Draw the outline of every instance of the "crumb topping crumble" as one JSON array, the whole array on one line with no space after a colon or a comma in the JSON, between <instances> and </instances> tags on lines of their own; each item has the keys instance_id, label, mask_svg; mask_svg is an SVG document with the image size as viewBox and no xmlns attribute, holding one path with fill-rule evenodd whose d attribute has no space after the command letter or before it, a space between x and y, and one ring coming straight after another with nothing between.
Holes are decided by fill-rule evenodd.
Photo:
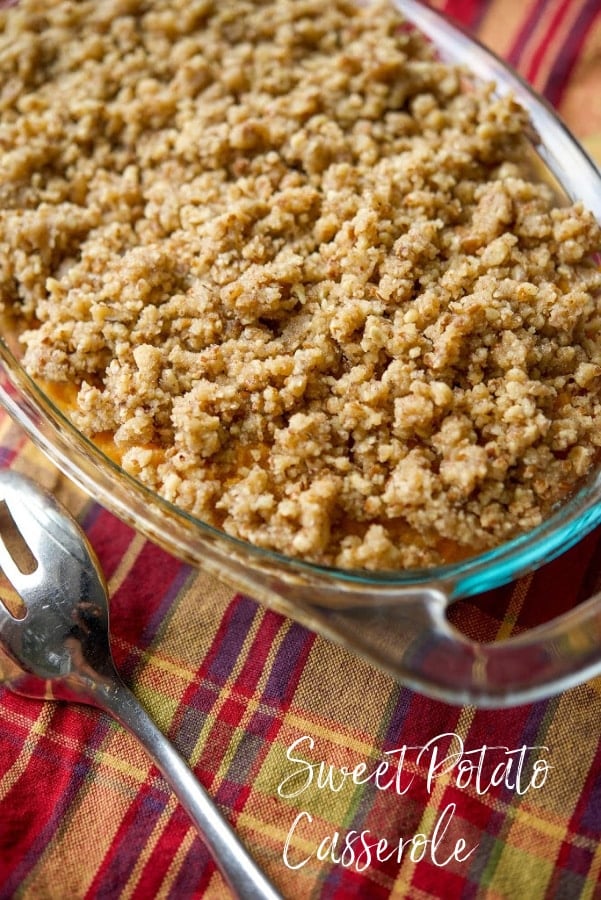
<instances>
[{"instance_id":1,"label":"crumb topping crumble","mask_svg":"<svg viewBox=\"0 0 601 900\"><path fill-rule=\"evenodd\" d=\"M392 569L431 566L493 546L538 524L590 469L601 445L601 276L594 260L601 247L600 228L582 204L561 205L531 164L528 117L511 97L499 97L491 85L469 85L465 73L438 60L429 45L388 2L358 6L349 0L116 0L21 0L18 7L0 11L0 301L23 325L24 364L35 379L74 386L70 414L79 430L92 438L109 433L123 468L179 507L231 534L263 547L342 568Z\"/></svg>"}]
</instances>

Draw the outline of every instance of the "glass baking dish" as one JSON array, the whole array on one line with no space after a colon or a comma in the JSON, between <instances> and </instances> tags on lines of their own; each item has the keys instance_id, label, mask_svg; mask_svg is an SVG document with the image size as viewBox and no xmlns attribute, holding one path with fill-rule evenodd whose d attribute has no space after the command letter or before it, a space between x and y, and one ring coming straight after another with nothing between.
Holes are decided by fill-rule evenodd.
<instances>
[{"instance_id":1,"label":"glass baking dish","mask_svg":"<svg viewBox=\"0 0 601 900\"><path fill-rule=\"evenodd\" d=\"M18 342L7 324L0 339L0 402L40 448L71 479L121 519L180 558L206 570L268 606L348 648L408 686L446 702L493 707L515 705L567 689L601 672L601 598L596 596L551 622L519 636L492 645L475 643L452 627L445 614L451 602L503 585L558 556L601 523L601 471L595 469L581 489L539 527L486 553L436 569L375 573L339 570L311 564L252 546L199 521L148 490L84 437L20 366ZM528 111L537 137L535 152L570 200L581 200L601 220L601 173L551 109L499 59L435 11L414 0L398 0L403 15L431 39L443 59L468 66L476 79L496 82L498 92L510 91Z\"/></svg>"}]
</instances>

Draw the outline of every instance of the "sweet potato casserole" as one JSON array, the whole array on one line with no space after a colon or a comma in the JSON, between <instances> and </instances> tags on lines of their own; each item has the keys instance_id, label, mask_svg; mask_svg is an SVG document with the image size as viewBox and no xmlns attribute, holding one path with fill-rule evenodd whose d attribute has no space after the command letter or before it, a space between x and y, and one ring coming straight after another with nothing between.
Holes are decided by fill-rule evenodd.
<instances>
[{"instance_id":1,"label":"sweet potato casserole","mask_svg":"<svg viewBox=\"0 0 601 900\"><path fill-rule=\"evenodd\" d=\"M531 164L528 118L511 98L497 96L492 86L471 85L463 72L444 64L390 4L359 6L347 0L107 0L96 2L24 0L0 14L0 296L5 312L21 322L25 366L32 376L55 392L82 433L111 445L125 469L164 497L208 523L265 548L339 567L398 568L435 565L497 544L538 523L590 470L601 442L601 278L594 259L601 246L600 228L582 205L561 204Z\"/></svg>"}]
</instances>

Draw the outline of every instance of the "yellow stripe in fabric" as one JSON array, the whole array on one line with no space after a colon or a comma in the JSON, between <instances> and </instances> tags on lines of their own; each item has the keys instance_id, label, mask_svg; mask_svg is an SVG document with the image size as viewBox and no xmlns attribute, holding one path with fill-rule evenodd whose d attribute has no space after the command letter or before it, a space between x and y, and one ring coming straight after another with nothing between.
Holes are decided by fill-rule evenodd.
<instances>
[{"instance_id":1,"label":"yellow stripe in fabric","mask_svg":"<svg viewBox=\"0 0 601 900\"><path fill-rule=\"evenodd\" d=\"M488 887L501 895L511 889L513 896L544 896L553 872L562 842L593 851L595 842L569 831L568 825L584 788L596 751L596 743L582 739L590 730L590 723L597 720L595 701L590 702L592 691L585 685L559 697L543 741L549 748L546 756L553 767L543 788L519 801L514 800L512 818L507 820L508 827L498 835L499 855ZM581 702L576 702L579 693Z\"/></svg>"},{"instance_id":2,"label":"yellow stripe in fabric","mask_svg":"<svg viewBox=\"0 0 601 900\"><path fill-rule=\"evenodd\" d=\"M535 832L542 836L559 842L564 839L567 839L565 820L560 820L552 821L548 818L544 817L541 813L529 809L522 803L519 808L519 824L520 830L527 830L528 838L525 842L515 841L515 835L512 839L512 834L515 830L515 823L512 827L512 831L507 839L509 843L514 843L518 846L525 844L525 850L532 839L532 833Z\"/></svg>"},{"instance_id":3,"label":"yellow stripe in fabric","mask_svg":"<svg viewBox=\"0 0 601 900\"><path fill-rule=\"evenodd\" d=\"M256 816L250 810L244 809L238 816L236 822L236 829L251 851L252 835L260 834L262 839L268 838L274 851L274 857L282 859L283 850L289 834L288 830ZM303 836L302 829L296 829L290 838L291 858L302 858L303 853L308 856L314 853L316 848L315 834L312 834L310 839ZM287 826L292 824L292 819L284 824ZM311 862L307 866L311 868Z\"/></svg>"},{"instance_id":4,"label":"yellow stripe in fabric","mask_svg":"<svg viewBox=\"0 0 601 900\"><path fill-rule=\"evenodd\" d=\"M308 715L318 713L315 721L322 725L345 722L351 735L362 737L367 735L371 745L387 724L383 721L398 701L398 685L382 672L343 648L326 643L319 637L313 644L304 665L302 677L296 686L292 711L301 711ZM324 686L333 683L337 685L337 691L325 691ZM357 698L361 698L359 708L361 713L358 717Z\"/></svg>"},{"instance_id":5,"label":"yellow stripe in fabric","mask_svg":"<svg viewBox=\"0 0 601 900\"><path fill-rule=\"evenodd\" d=\"M124 776L129 780L133 780L138 784L142 784L146 779L148 769L133 765L130 756L126 759L109 752L101 751L97 751L95 758L96 762L101 766L109 770ZM121 747L118 752L123 752Z\"/></svg>"},{"instance_id":6,"label":"yellow stripe in fabric","mask_svg":"<svg viewBox=\"0 0 601 900\"><path fill-rule=\"evenodd\" d=\"M537 798L537 803L556 816L559 821L569 821L584 788L597 751L596 741L589 739L597 726L601 710L598 696L588 685L582 685L558 697L557 707L544 738L545 744L549 746L549 757L553 768L547 782Z\"/></svg>"},{"instance_id":7,"label":"yellow stripe in fabric","mask_svg":"<svg viewBox=\"0 0 601 900\"><path fill-rule=\"evenodd\" d=\"M501 56L507 56L512 47L519 32L527 16L529 6L527 2L516 2L516 0L498 0L492 3L484 18L478 31L478 35L481 40ZM500 22L504 24L499 28Z\"/></svg>"},{"instance_id":8,"label":"yellow stripe in fabric","mask_svg":"<svg viewBox=\"0 0 601 900\"><path fill-rule=\"evenodd\" d=\"M156 895L157 900L162 900L174 895L172 893L175 881L189 851L197 835L195 830L191 826L184 836L164 875L163 881Z\"/></svg>"},{"instance_id":9,"label":"yellow stripe in fabric","mask_svg":"<svg viewBox=\"0 0 601 900\"><path fill-rule=\"evenodd\" d=\"M320 738L326 740L330 743L336 742L342 747L355 751L361 758L373 756L373 736L362 739L354 734L348 729L343 731L341 724L337 723L337 732L333 732L331 724L320 725L316 718L297 715L290 710L286 716L285 725L287 729L298 731L298 734L294 734L290 739L293 740L300 735L306 734L316 738Z\"/></svg>"},{"instance_id":10,"label":"yellow stripe in fabric","mask_svg":"<svg viewBox=\"0 0 601 900\"><path fill-rule=\"evenodd\" d=\"M167 900L171 897L178 895L174 893L174 885L188 853L197 835L194 829L190 828L184 837L166 872L160 887L154 895L152 900ZM203 900L226 900L232 895L220 873L216 869L209 883L203 890ZM120 900L124 899L120 895Z\"/></svg>"},{"instance_id":11,"label":"yellow stripe in fabric","mask_svg":"<svg viewBox=\"0 0 601 900\"><path fill-rule=\"evenodd\" d=\"M191 674L190 669L178 664L167 658L158 651L147 652L142 655L142 659L147 666L158 669L180 678L189 684L191 679Z\"/></svg>"},{"instance_id":12,"label":"yellow stripe in fabric","mask_svg":"<svg viewBox=\"0 0 601 900\"><path fill-rule=\"evenodd\" d=\"M535 23L531 29L523 48L518 62L519 68L522 73L527 73L534 55L547 40L548 31L552 24L561 0L555 0L555 2L546 5L538 16Z\"/></svg>"},{"instance_id":13,"label":"yellow stripe in fabric","mask_svg":"<svg viewBox=\"0 0 601 900\"><path fill-rule=\"evenodd\" d=\"M430 794L416 833L429 834L434 826L438 814L442 807L442 801L450 780L450 776L437 779L434 787ZM410 856L405 856L403 860L397 877L394 883L390 896L390 900L406 900L410 895L411 883L417 863L413 862ZM465 739L473 721L476 709L470 706L460 710L455 731L461 738Z\"/></svg>"},{"instance_id":14,"label":"yellow stripe in fabric","mask_svg":"<svg viewBox=\"0 0 601 900\"><path fill-rule=\"evenodd\" d=\"M143 548L146 540L142 535L136 533L114 572L108 582L108 588L111 595L117 591L122 584L129 573L137 557Z\"/></svg>"},{"instance_id":15,"label":"yellow stripe in fabric","mask_svg":"<svg viewBox=\"0 0 601 900\"><path fill-rule=\"evenodd\" d=\"M502 640L510 637L516 623L529 591L532 581L532 575L528 575L521 579L517 582L511 596L505 616L501 623L496 636L496 640Z\"/></svg>"},{"instance_id":16,"label":"yellow stripe in fabric","mask_svg":"<svg viewBox=\"0 0 601 900\"><path fill-rule=\"evenodd\" d=\"M152 831L145 841L143 849L135 864L125 885L119 895L119 900L128 900L135 892L145 868L166 828L177 804L177 800L171 795L165 808L158 818ZM196 832L192 831L192 838L187 834L182 843L185 843L192 839Z\"/></svg>"},{"instance_id":17,"label":"yellow stripe in fabric","mask_svg":"<svg viewBox=\"0 0 601 900\"><path fill-rule=\"evenodd\" d=\"M191 576L178 594L177 601L171 609L167 618L162 624L159 632L149 652L160 652L164 658L176 660L189 669L188 680L192 678L203 660L210 651L227 606L232 597L231 588L221 584L211 576L199 571Z\"/></svg>"},{"instance_id":18,"label":"yellow stripe in fabric","mask_svg":"<svg viewBox=\"0 0 601 900\"><path fill-rule=\"evenodd\" d=\"M542 91L546 84L550 72L556 59L561 52L565 42L574 26L581 11L580 4L572 3L567 6L566 11L554 33L545 44L541 61L533 81L535 87Z\"/></svg>"},{"instance_id":19,"label":"yellow stripe in fabric","mask_svg":"<svg viewBox=\"0 0 601 900\"><path fill-rule=\"evenodd\" d=\"M218 785L227 772L233 756L244 734L245 729L252 717L261 707L261 701L236 690L235 683L249 655L261 623L261 617L257 616L253 620L235 665L223 688L216 692L214 707L206 718L190 757L193 766L198 762L210 737L211 730L220 718L224 703L238 702L243 708L240 718L233 731L226 755L222 760L213 783ZM274 638L267 654L264 666L254 690L257 698L261 697L272 669L275 658L287 632L287 628L280 628Z\"/></svg>"},{"instance_id":20,"label":"yellow stripe in fabric","mask_svg":"<svg viewBox=\"0 0 601 900\"><path fill-rule=\"evenodd\" d=\"M40 715L33 725L30 718L14 711L6 717L6 710L2 710L3 720L7 727L15 727L19 730L26 730L32 734L45 735L46 739L56 745L60 750L65 749L69 751L82 752L81 739L77 736L72 736L57 730L50 724L56 707L54 703L47 703L43 707ZM100 714L95 710L79 707L77 715L82 716L96 717Z\"/></svg>"},{"instance_id":21,"label":"yellow stripe in fabric","mask_svg":"<svg viewBox=\"0 0 601 900\"><path fill-rule=\"evenodd\" d=\"M73 799L60 826L28 878L25 896L38 899L48 897L48 885L69 885L71 897L86 896L99 869L117 834L134 798L147 775L150 762L144 770L136 757L145 755L139 746L120 729L115 728L110 731L104 740L111 751L97 751L90 774Z\"/></svg>"},{"instance_id":22,"label":"yellow stripe in fabric","mask_svg":"<svg viewBox=\"0 0 601 900\"><path fill-rule=\"evenodd\" d=\"M229 890L225 885L223 879L216 869L207 887L203 889L202 900L227 900L233 896Z\"/></svg>"},{"instance_id":23,"label":"yellow stripe in fabric","mask_svg":"<svg viewBox=\"0 0 601 900\"><path fill-rule=\"evenodd\" d=\"M599 68L598 61L601 57L601 15L589 31L575 66L571 74L570 81L562 97L560 105L560 113L569 126L579 136L591 135L594 142L593 147L597 160L601 162L601 104L599 84Z\"/></svg>"},{"instance_id":24,"label":"yellow stripe in fabric","mask_svg":"<svg viewBox=\"0 0 601 900\"><path fill-rule=\"evenodd\" d=\"M51 706L44 704L30 729L24 741L19 754L10 767L0 779L0 801L2 801L18 781L30 763L32 753L34 752L38 737L45 734L52 715Z\"/></svg>"},{"instance_id":25,"label":"yellow stripe in fabric","mask_svg":"<svg viewBox=\"0 0 601 900\"><path fill-rule=\"evenodd\" d=\"M229 770L238 751L241 743L244 739L246 734L247 717L245 716L240 725L233 730L225 752L221 757L215 774L214 785L220 785L224 778L226 778ZM258 703L249 702L246 710L250 714L254 713L258 708Z\"/></svg>"}]
</instances>

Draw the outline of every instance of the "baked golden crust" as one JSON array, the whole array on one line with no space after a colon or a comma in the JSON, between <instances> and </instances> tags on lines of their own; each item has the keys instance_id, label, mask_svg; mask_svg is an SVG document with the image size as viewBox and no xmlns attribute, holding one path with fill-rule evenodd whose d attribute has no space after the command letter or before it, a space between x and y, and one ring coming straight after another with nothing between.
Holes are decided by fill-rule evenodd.
<instances>
[{"instance_id":1,"label":"baked golden crust","mask_svg":"<svg viewBox=\"0 0 601 900\"><path fill-rule=\"evenodd\" d=\"M492 546L537 524L590 468L600 444L600 276L592 258L601 245L599 227L582 205L560 206L530 165L527 116L510 98L498 98L491 86L469 87L462 72L442 64L391 6L300 0L40 2L28 0L3 13L0 41L0 291L4 308L24 318L25 365L35 378L77 385L72 418L86 435L111 432L125 469L191 513L257 545L341 567L396 568L430 565Z\"/></svg>"}]
</instances>

